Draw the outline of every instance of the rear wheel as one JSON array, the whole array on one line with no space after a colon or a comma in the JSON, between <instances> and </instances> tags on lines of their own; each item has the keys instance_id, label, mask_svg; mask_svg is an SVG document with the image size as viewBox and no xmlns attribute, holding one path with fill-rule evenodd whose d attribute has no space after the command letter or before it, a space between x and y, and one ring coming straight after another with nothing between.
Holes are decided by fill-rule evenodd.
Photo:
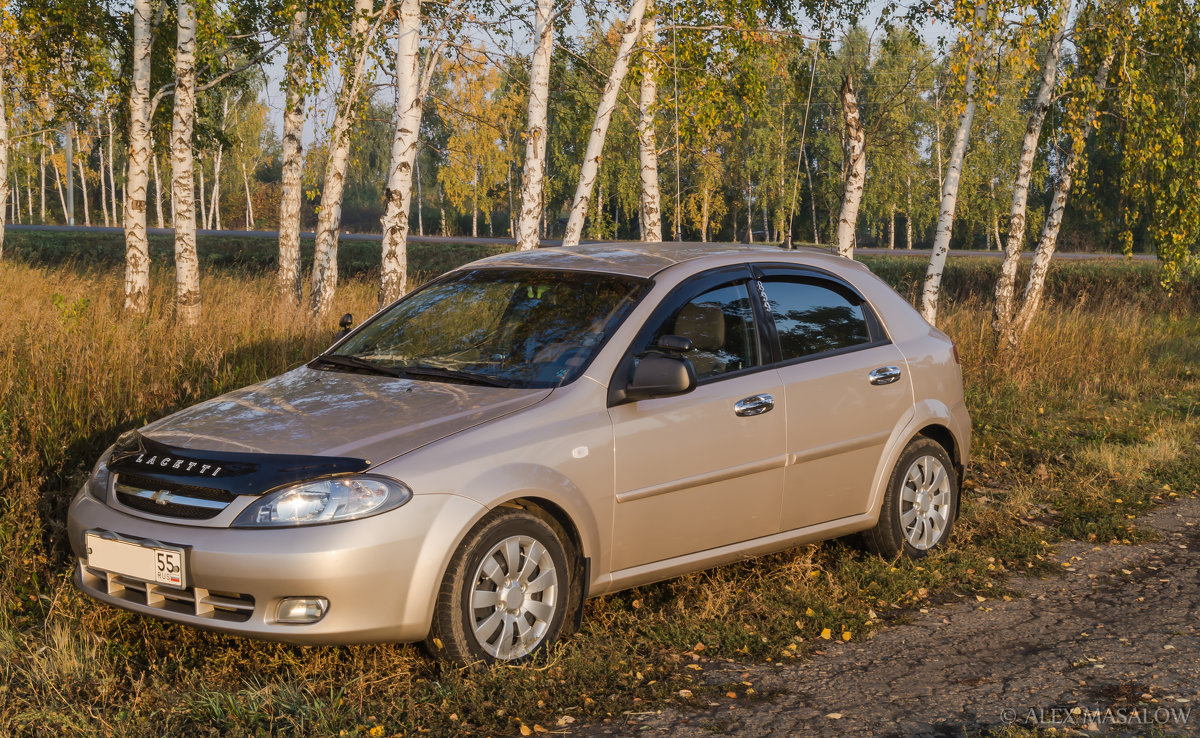
<instances>
[{"instance_id":1,"label":"rear wheel","mask_svg":"<svg viewBox=\"0 0 1200 738\"><path fill-rule=\"evenodd\" d=\"M453 558L441 586L427 648L437 656L464 663L522 660L553 643L561 632L569 600L572 573L562 540L551 524L523 510L499 507L472 530Z\"/></svg>"},{"instance_id":2,"label":"rear wheel","mask_svg":"<svg viewBox=\"0 0 1200 738\"><path fill-rule=\"evenodd\" d=\"M862 536L868 548L887 557L903 554L915 558L926 557L948 538L958 512L959 489L952 461L944 448L931 438L918 437L909 444L901 455L890 478L877 525Z\"/></svg>"}]
</instances>

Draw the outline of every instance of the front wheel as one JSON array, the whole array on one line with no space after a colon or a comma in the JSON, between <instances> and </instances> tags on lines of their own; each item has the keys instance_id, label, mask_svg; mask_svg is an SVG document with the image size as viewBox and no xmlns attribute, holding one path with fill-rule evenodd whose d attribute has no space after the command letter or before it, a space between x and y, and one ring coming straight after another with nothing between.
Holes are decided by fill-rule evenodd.
<instances>
[{"instance_id":1,"label":"front wheel","mask_svg":"<svg viewBox=\"0 0 1200 738\"><path fill-rule=\"evenodd\" d=\"M565 549L558 533L547 522L523 510L500 507L473 528L450 563L439 592L432 629L425 644L434 655L465 664L480 662L519 661L552 644L561 632L569 600L571 573Z\"/></svg>"},{"instance_id":2,"label":"front wheel","mask_svg":"<svg viewBox=\"0 0 1200 738\"><path fill-rule=\"evenodd\" d=\"M929 438L917 437L904 449L890 478L877 525L862 536L868 548L888 558L901 554L916 558L924 558L948 538L957 515L959 494L957 478L949 455L940 444Z\"/></svg>"}]
</instances>

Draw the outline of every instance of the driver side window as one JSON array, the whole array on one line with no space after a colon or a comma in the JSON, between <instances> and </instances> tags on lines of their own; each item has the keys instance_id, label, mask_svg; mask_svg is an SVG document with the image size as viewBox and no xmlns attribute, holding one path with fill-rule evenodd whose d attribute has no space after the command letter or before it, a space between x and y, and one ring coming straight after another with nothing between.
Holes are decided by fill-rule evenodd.
<instances>
[{"instance_id":1,"label":"driver side window","mask_svg":"<svg viewBox=\"0 0 1200 738\"><path fill-rule=\"evenodd\" d=\"M761 361L752 305L746 283L740 282L720 286L704 292L688 301L670 315L655 329L648 342L635 353L640 357L655 350L660 338L667 335L677 335L691 340L693 346L684 356L692 363L699 381L760 365Z\"/></svg>"}]
</instances>

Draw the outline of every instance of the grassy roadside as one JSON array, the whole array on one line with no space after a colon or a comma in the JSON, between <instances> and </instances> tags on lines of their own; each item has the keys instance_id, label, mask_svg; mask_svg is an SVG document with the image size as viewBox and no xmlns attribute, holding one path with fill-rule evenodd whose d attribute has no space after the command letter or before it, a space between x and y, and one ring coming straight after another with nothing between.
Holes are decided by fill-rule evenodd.
<instances>
[{"instance_id":1,"label":"grassy roadside","mask_svg":"<svg viewBox=\"0 0 1200 738\"><path fill-rule=\"evenodd\" d=\"M294 647L228 638L130 615L83 599L65 582L64 505L100 451L121 431L169 411L293 366L329 342L332 329L274 305L269 280L239 271L209 274L204 283L206 326L180 334L162 311L136 322L119 317L119 275L111 271L36 267L0 262L0 291L11 297L10 318L0 324L0 552L0 733L254 734L277 731L310 734L502 733L555 728L664 702L724 698L692 684L690 667L712 657L793 660L863 637L905 612L959 596L1001 598L1005 572L1042 568L1045 553L1063 536L1103 542L1137 540L1136 513L1171 496L1195 494L1200 474L1200 313L1186 291L1170 300L1130 287L1130 271L1057 269L1055 278L1093 296L1068 300L1065 287L1034 328L1023 353L1006 366L990 350L985 304L972 296L988 278L970 267L947 275L950 291L941 322L960 344L976 435L973 462L958 533L945 553L918 564L869 556L843 541L811 546L594 600L588 605L584 629L540 663L470 673L431 662L412 646ZM340 291L334 313L367 314L374 302L373 285L351 280ZM882 260L871 266L906 291L908 267ZM154 305L168 305L167 275L157 274ZM734 687L739 699L758 697L752 684ZM1105 279L1125 290L1110 300Z\"/></svg>"},{"instance_id":2,"label":"grassy roadside","mask_svg":"<svg viewBox=\"0 0 1200 738\"><path fill-rule=\"evenodd\" d=\"M118 232L64 231L27 231L9 229L5 235L5 258L43 266L83 265L87 268L111 268L124 266L124 235ZM271 270L276 268L278 243L276 238L251 235L232 237L203 235L197 236L197 251L202 269L249 271ZM440 274L461 264L507 250L510 247L473 243L468 241L461 243L413 243L408 246L410 270L426 274ZM379 240L339 239L338 256L339 274L346 278L378 273L381 246ZM152 265L172 266L174 262L174 244L172 235L149 234L149 251ZM312 266L314 243L313 238L302 238L300 246L302 267L306 270Z\"/></svg>"}]
</instances>

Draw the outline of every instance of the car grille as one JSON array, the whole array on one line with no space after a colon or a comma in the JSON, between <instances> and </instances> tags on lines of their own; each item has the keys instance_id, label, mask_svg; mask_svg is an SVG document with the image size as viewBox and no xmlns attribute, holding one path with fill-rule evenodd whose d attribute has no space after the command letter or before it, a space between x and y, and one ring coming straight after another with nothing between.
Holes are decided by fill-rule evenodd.
<instances>
[{"instance_id":1,"label":"car grille","mask_svg":"<svg viewBox=\"0 0 1200 738\"><path fill-rule=\"evenodd\" d=\"M229 622L246 622L253 615L255 600L251 595L213 591L197 587L182 589L167 587L83 565L83 577L87 585L130 603L156 608L179 614Z\"/></svg>"},{"instance_id":2,"label":"car grille","mask_svg":"<svg viewBox=\"0 0 1200 738\"><path fill-rule=\"evenodd\" d=\"M223 490L160 482L132 475L118 475L114 483L114 490L117 500L126 507L158 516L198 520L213 518L225 509L237 496Z\"/></svg>"}]
</instances>

